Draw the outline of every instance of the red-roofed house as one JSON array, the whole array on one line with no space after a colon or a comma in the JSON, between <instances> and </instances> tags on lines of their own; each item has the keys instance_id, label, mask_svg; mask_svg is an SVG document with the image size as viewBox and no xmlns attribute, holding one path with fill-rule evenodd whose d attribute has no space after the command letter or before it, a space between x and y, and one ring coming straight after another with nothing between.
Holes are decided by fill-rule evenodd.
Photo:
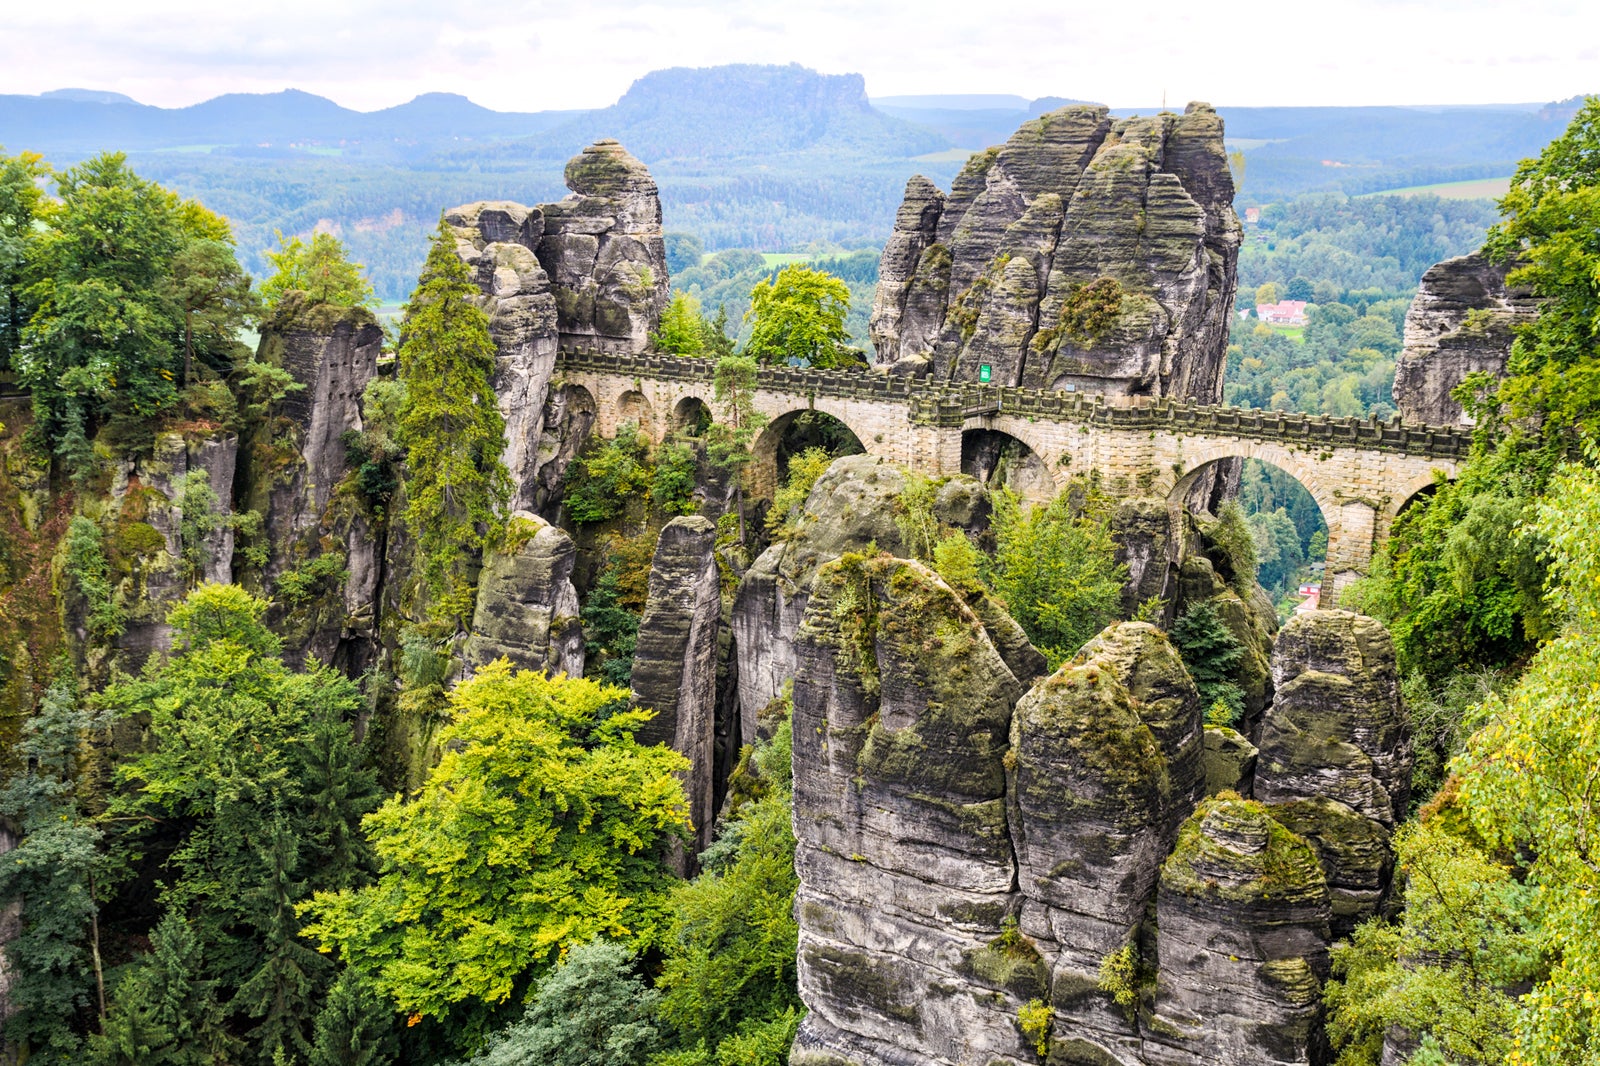
<instances>
[{"instance_id":1,"label":"red-roofed house","mask_svg":"<svg viewBox=\"0 0 1600 1066\"><path fill-rule=\"evenodd\" d=\"M1266 324L1293 326L1304 326L1306 322L1305 308L1308 306L1306 301L1285 300L1274 304L1258 304L1255 309L1258 320Z\"/></svg>"}]
</instances>

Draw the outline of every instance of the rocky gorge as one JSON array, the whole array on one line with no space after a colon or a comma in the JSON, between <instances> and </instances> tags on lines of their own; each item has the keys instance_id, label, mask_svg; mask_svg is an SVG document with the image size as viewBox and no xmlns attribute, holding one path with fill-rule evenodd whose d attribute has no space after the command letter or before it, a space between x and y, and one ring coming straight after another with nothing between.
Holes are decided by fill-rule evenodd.
<instances>
[{"instance_id":1,"label":"rocky gorge","mask_svg":"<svg viewBox=\"0 0 1600 1066\"><path fill-rule=\"evenodd\" d=\"M749 543L734 543L729 475L692 431L673 438L688 453L695 486L680 514L633 509L586 526L563 505L572 464L630 422L648 447L667 444L668 419L605 411L556 370L562 346L631 354L650 350L669 292L660 200L648 170L616 142L601 140L567 164L567 198L537 207L492 200L447 209L442 219L488 318L510 491L506 536L474 560L475 592L461 628L439 640L444 685L504 657L516 668L582 677L605 655L583 623L624 524L649 548L626 684L630 706L655 712L637 738L677 750L693 833L662 858L686 876L716 839L731 776L774 727L773 708L791 703L799 992L807 1010L789 1057L793 1066L992 1066L1041 1062L1079 1066L1286 1066L1330 1061L1320 996L1334 942L1390 903L1394 830L1408 812L1412 754L1391 638L1379 622L1341 609L1310 610L1283 623L1207 514L1232 488L1225 472L1179 505L1128 486L1104 518L1123 571L1121 617L1054 668L998 596L944 576L904 523L909 495L923 491L935 530L985 544L1013 456L980 438L957 476L928 481L880 457L847 454L828 463L781 528L761 525L769 499L754 503ZM871 329L878 372L928 382L964 381L1211 403L1219 399L1240 234L1219 119L1207 104L1182 113L1116 120L1103 108L1073 105L1029 121L1004 145L976 155L948 192L913 178L884 255ZM381 420L372 389L391 377L375 316L290 294L264 324L257 357L293 382L243 434L198 424L161 434L151 455L117 459L102 484L71 505L106 531L126 628L112 640L95 634L83 596L61 598L62 641L87 679L97 682L171 650L166 611L197 581L237 582L273 598L269 621L292 664L317 663L374 681L364 726L385 750L387 780L410 789L439 757L431 721L396 697L422 594L400 495L377 507L365 485ZM1447 393L1465 372L1503 368L1508 329L1527 306L1487 264L1452 260L1428 274L1395 390L1408 418L1456 421ZM1202 605L1236 646L1240 712L1232 727L1214 723L1170 630ZM59 501L10 463L5 506L44 540ZM26 689L28 652L5 679L10 692Z\"/></svg>"}]
</instances>

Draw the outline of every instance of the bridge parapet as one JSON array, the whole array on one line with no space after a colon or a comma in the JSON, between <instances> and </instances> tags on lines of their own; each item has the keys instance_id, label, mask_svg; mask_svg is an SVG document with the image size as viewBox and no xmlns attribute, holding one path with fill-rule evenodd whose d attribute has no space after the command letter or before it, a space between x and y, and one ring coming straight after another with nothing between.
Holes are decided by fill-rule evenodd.
<instances>
[{"instance_id":1,"label":"bridge parapet","mask_svg":"<svg viewBox=\"0 0 1600 1066\"><path fill-rule=\"evenodd\" d=\"M1462 427L1405 424L1397 418L1388 422L1186 403L1164 399L1126 405L1105 403L1104 396L979 384L931 385L919 379L871 372L772 367L760 371L758 390L904 405L911 424L947 428L960 426L974 410L990 410L1030 420L1167 433L1251 438L1311 447L1350 448L1451 460L1462 460L1471 450L1472 434ZM715 363L711 360L650 353L635 354L571 348L561 350L557 366L568 371L708 384L714 379Z\"/></svg>"}]
</instances>

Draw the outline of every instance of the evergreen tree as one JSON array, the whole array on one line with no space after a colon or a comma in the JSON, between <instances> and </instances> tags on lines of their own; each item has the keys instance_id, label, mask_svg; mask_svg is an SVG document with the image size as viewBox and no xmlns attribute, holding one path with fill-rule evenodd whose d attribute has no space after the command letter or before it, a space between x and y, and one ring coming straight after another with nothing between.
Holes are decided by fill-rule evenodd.
<instances>
[{"instance_id":1,"label":"evergreen tree","mask_svg":"<svg viewBox=\"0 0 1600 1066\"><path fill-rule=\"evenodd\" d=\"M1227 627L1210 601L1203 601L1191 607L1174 623L1169 634L1200 694L1201 706L1207 717L1208 724L1232 726L1237 724L1245 710L1243 692L1237 682L1245 648Z\"/></svg>"},{"instance_id":2,"label":"evergreen tree","mask_svg":"<svg viewBox=\"0 0 1600 1066\"><path fill-rule=\"evenodd\" d=\"M29 1061L42 1064L70 1063L79 1049L83 1018L93 1004L104 1007L95 985L99 971L97 906L93 891L102 833L84 816L78 796L80 749L95 717L80 706L71 681L60 681L48 690L36 715L26 722L15 754L20 765L0 789L0 817L23 834L14 847L0 855L0 906L23 904L16 936L4 947L12 1014L7 1025L7 1040L29 1050Z\"/></svg>"},{"instance_id":3,"label":"evergreen tree","mask_svg":"<svg viewBox=\"0 0 1600 1066\"><path fill-rule=\"evenodd\" d=\"M330 989L326 1002L316 1017L314 1042L309 1056L310 1066L383 1066L393 1060L399 1048L395 1033L396 1013L355 970L345 970Z\"/></svg>"},{"instance_id":4,"label":"evergreen tree","mask_svg":"<svg viewBox=\"0 0 1600 1066\"><path fill-rule=\"evenodd\" d=\"M151 936L151 952L132 964L116 988L104 1033L91 1039L92 1060L98 1066L226 1066L238 1048L226 1034L216 997L215 982L203 977L203 948L191 925L176 911L169 911Z\"/></svg>"},{"instance_id":5,"label":"evergreen tree","mask_svg":"<svg viewBox=\"0 0 1600 1066\"><path fill-rule=\"evenodd\" d=\"M759 368L756 360L747 356L728 355L718 360L714 374L714 398L722 411L722 418L707 428L708 452L712 461L735 475L735 504L740 544L745 544L744 475L754 457L752 449L755 439L768 420L754 408L754 394Z\"/></svg>"},{"instance_id":6,"label":"evergreen tree","mask_svg":"<svg viewBox=\"0 0 1600 1066\"><path fill-rule=\"evenodd\" d=\"M493 539L510 492L509 475L500 458L504 447L504 424L491 383L496 358L487 315L479 305L480 294L455 251L454 237L441 219L418 286L406 308L399 358L399 375L406 388L397 426L398 442L407 449L404 522L417 547L423 582L436 598L460 591L469 563Z\"/></svg>"}]
</instances>

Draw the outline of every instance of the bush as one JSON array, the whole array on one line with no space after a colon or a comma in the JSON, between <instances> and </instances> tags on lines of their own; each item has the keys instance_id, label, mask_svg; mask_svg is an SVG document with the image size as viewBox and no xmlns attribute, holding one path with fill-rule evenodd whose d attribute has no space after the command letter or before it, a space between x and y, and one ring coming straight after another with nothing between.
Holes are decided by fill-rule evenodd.
<instances>
[{"instance_id":1,"label":"bush","mask_svg":"<svg viewBox=\"0 0 1600 1066\"><path fill-rule=\"evenodd\" d=\"M775 494L771 507L766 517L766 526L773 539L782 539L796 532L805 502L815 484L832 462L832 458L824 448L809 448L791 458L785 483Z\"/></svg>"},{"instance_id":2,"label":"bush","mask_svg":"<svg viewBox=\"0 0 1600 1066\"><path fill-rule=\"evenodd\" d=\"M344 567L345 557L339 552L329 552L318 556L280 575L276 584L277 599L291 607L298 607L321 595L341 588L350 575Z\"/></svg>"},{"instance_id":3,"label":"bush","mask_svg":"<svg viewBox=\"0 0 1600 1066\"><path fill-rule=\"evenodd\" d=\"M1172 626L1169 635L1198 689L1208 724L1233 727L1242 719L1245 708L1243 692L1238 683L1238 671L1243 661L1244 649L1236 636L1227 627L1210 601L1203 601L1188 609Z\"/></svg>"},{"instance_id":4,"label":"bush","mask_svg":"<svg viewBox=\"0 0 1600 1066\"><path fill-rule=\"evenodd\" d=\"M594 438L584 452L570 466L566 476L564 503L568 518L576 524L586 524L610 520L623 513L630 498L643 496L650 490L655 474L648 460L648 444L640 437L636 423L623 423L614 439Z\"/></svg>"}]
</instances>

